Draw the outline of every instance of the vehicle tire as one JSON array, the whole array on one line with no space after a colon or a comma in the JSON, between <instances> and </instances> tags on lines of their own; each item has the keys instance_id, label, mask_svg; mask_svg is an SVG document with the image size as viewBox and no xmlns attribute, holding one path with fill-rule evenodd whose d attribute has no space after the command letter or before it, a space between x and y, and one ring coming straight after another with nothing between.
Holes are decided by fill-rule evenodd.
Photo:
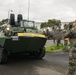
<instances>
[{"instance_id":1,"label":"vehicle tire","mask_svg":"<svg viewBox=\"0 0 76 75\"><path fill-rule=\"evenodd\" d=\"M3 63L7 62L7 52L1 48L0 49L0 64L4 64Z\"/></svg>"},{"instance_id":2,"label":"vehicle tire","mask_svg":"<svg viewBox=\"0 0 76 75\"><path fill-rule=\"evenodd\" d=\"M45 52L45 48L41 49L40 50L40 51L35 54L35 56L37 59L41 59L45 56L46 50Z\"/></svg>"}]
</instances>

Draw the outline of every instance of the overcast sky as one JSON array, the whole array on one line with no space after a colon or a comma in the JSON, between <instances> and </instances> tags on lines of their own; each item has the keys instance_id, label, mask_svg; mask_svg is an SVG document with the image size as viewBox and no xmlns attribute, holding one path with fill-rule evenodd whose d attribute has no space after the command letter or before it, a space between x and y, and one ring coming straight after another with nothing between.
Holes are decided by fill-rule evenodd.
<instances>
[{"instance_id":1,"label":"overcast sky","mask_svg":"<svg viewBox=\"0 0 76 75\"><path fill-rule=\"evenodd\" d=\"M29 16L30 20L33 20L38 22L43 21L47 21L49 19L55 19L53 18L61 20L63 22L67 22L74 21L76 18L76 0L30 0L30 9ZM16 17L18 13L22 13L25 19L27 19L28 11L28 0L0 0L0 20L4 19L8 17L8 12L9 10L13 10L13 11L16 15Z\"/></svg>"}]
</instances>

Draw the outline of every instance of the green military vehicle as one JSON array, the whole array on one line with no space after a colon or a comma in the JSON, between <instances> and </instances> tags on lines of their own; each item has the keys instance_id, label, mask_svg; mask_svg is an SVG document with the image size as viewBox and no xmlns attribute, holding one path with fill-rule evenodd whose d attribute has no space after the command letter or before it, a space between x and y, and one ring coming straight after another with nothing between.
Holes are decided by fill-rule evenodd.
<instances>
[{"instance_id":1,"label":"green military vehicle","mask_svg":"<svg viewBox=\"0 0 76 75\"><path fill-rule=\"evenodd\" d=\"M43 58L45 54L45 48L44 46L46 42L46 38L42 33L42 32L38 30L35 26L35 22L34 21L24 20L23 19L22 15L20 14L18 14L17 19L17 21L15 21L15 16L14 14L10 14L9 24L7 24L3 27L1 28L0 26L0 63L5 63L7 61L8 55L14 54L18 53L16 54L21 53L27 53L34 56L39 59Z\"/></svg>"}]
</instances>

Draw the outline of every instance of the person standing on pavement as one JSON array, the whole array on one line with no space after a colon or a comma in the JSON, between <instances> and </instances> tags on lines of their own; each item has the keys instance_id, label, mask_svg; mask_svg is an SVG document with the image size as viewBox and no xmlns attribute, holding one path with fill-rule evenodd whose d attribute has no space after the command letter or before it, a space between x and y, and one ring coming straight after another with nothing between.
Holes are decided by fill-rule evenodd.
<instances>
[{"instance_id":1,"label":"person standing on pavement","mask_svg":"<svg viewBox=\"0 0 76 75\"><path fill-rule=\"evenodd\" d=\"M64 37L64 35L67 31L68 29L68 25L66 23L64 26L63 35L64 39L63 37L64 41L64 47L63 51L68 51L68 44L69 38Z\"/></svg>"},{"instance_id":2,"label":"person standing on pavement","mask_svg":"<svg viewBox=\"0 0 76 75\"><path fill-rule=\"evenodd\" d=\"M68 37L71 45L70 47L69 58L69 67L68 74L66 75L76 75L74 74L76 70L76 20L73 24L73 26L65 35L65 37Z\"/></svg>"}]
</instances>

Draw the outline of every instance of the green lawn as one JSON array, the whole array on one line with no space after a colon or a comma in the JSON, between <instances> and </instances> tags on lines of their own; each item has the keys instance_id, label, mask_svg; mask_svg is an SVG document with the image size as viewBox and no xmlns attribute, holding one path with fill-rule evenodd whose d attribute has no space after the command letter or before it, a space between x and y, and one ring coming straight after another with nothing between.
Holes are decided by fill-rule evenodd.
<instances>
[{"instance_id":1,"label":"green lawn","mask_svg":"<svg viewBox=\"0 0 76 75\"><path fill-rule=\"evenodd\" d=\"M56 51L61 49L62 51L64 47L63 44L60 44L58 47L55 45L47 47L46 46L46 51Z\"/></svg>"}]
</instances>

